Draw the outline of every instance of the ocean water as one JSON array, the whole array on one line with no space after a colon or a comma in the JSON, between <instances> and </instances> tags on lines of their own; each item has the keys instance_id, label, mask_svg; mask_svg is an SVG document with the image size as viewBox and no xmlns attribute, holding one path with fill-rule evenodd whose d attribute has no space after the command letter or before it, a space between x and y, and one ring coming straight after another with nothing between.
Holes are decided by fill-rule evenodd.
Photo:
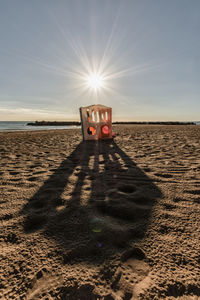
<instances>
[{"instance_id":1,"label":"ocean water","mask_svg":"<svg viewBox=\"0 0 200 300\"><path fill-rule=\"evenodd\" d=\"M32 121L0 121L0 131L29 131L42 130L67 129L76 128L80 128L80 126L27 126L26 124Z\"/></svg>"},{"instance_id":2,"label":"ocean water","mask_svg":"<svg viewBox=\"0 0 200 300\"><path fill-rule=\"evenodd\" d=\"M27 126L26 124L32 121L0 121L0 131L29 131L42 130L67 129L76 128L80 128L80 126L43 126ZM196 121L198 122L194 122L198 125L200 125L200 121Z\"/></svg>"}]
</instances>

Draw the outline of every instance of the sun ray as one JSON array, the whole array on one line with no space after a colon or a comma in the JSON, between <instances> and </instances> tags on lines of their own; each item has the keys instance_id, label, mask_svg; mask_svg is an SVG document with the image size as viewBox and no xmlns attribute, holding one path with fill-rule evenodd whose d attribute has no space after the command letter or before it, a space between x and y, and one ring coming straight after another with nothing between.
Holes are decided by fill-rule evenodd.
<instances>
[{"instance_id":1,"label":"sun ray","mask_svg":"<svg viewBox=\"0 0 200 300\"><path fill-rule=\"evenodd\" d=\"M117 85L120 81L118 79L127 77L132 78L136 75L149 72L161 65L158 61L151 61L139 63L134 56L133 48L139 44L139 40L136 40L129 49L124 49L123 53L117 57L121 46L123 46L123 36L118 37L117 32L119 22L120 12L120 8L116 12L110 32L107 32L107 39L104 35L105 47L100 49L99 53L90 53L91 51L88 47L84 47L84 43L80 36L73 36L72 32L70 32L70 27L67 28L62 26L61 22L52 11L50 12L51 20L56 26L57 33L62 39L63 47L59 48L56 43L54 47L53 58L57 58L52 63L50 58L35 56L30 53L23 53L16 50L11 54L33 63L39 67L40 69L58 76L66 78L66 83L63 88L62 93L66 93L66 99L72 99L77 98L81 95L86 95L96 101L101 97L105 99L112 96L117 98L124 102L129 97L122 93ZM127 59L130 54L133 62L131 67L127 66L128 59ZM66 54L66 49L71 48L70 59Z\"/></svg>"}]
</instances>

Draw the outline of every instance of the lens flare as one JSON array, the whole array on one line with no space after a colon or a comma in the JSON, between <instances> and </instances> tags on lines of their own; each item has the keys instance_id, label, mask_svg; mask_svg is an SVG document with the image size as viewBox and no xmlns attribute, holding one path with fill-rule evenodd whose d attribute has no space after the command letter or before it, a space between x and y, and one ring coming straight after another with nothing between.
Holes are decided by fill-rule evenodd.
<instances>
[{"instance_id":1,"label":"lens flare","mask_svg":"<svg viewBox=\"0 0 200 300\"><path fill-rule=\"evenodd\" d=\"M92 232L95 233L100 233L102 230L102 225L103 227L102 220L98 218L93 218L91 221Z\"/></svg>"}]
</instances>

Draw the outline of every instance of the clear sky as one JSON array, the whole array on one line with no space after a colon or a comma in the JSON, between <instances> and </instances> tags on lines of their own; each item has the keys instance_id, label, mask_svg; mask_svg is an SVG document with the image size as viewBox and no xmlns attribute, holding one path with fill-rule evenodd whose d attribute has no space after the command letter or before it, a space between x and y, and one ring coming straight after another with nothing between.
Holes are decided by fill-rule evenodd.
<instances>
[{"instance_id":1,"label":"clear sky","mask_svg":"<svg viewBox=\"0 0 200 300\"><path fill-rule=\"evenodd\" d=\"M78 107L98 103L113 107L113 116L115 120L167 120L194 121L200 118L200 0L195 0L55 0L0 0L0 120L79 120ZM93 90L88 81L95 75L99 77L102 82L102 87Z\"/></svg>"}]
</instances>

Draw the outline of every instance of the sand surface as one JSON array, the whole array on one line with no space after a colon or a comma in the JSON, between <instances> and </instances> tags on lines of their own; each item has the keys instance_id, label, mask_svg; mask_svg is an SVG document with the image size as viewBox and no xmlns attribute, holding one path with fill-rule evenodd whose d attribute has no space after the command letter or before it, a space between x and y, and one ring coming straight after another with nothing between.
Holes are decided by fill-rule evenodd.
<instances>
[{"instance_id":1,"label":"sand surface","mask_svg":"<svg viewBox=\"0 0 200 300\"><path fill-rule=\"evenodd\" d=\"M84 300L103 299L107 300L152 299L200 299L200 220L200 126L160 126L140 125L122 126L113 127L116 134L114 141L81 143L81 130L59 130L53 131L0 133L0 289L0 299L55 299Z\"/></svg>"}]
</instances>

